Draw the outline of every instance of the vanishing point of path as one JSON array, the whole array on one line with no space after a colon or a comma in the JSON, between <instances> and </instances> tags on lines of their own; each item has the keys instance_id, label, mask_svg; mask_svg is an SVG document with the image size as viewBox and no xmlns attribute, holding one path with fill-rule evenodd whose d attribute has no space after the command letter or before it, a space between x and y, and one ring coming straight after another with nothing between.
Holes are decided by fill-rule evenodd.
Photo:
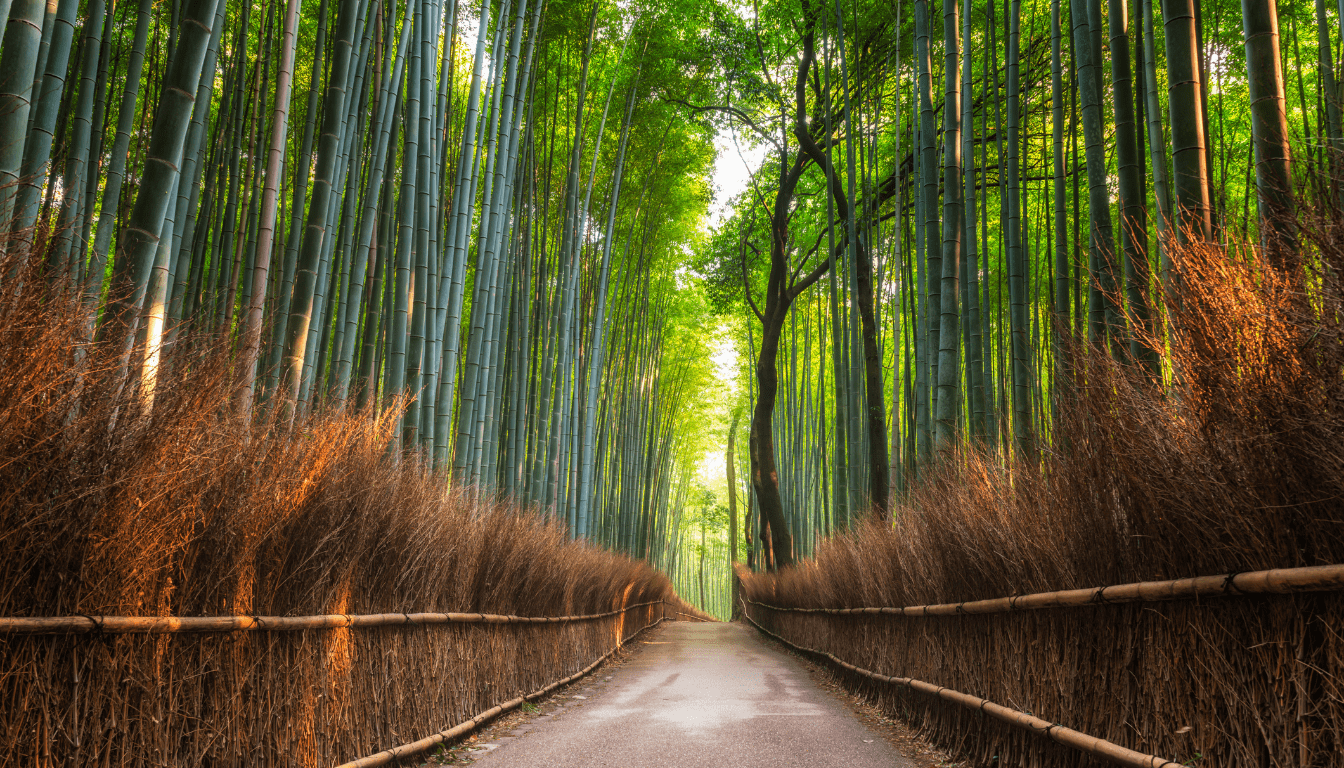
<instances>
[{"instance_id":1,"label":"vanishing point of path","mask_svg":"<svg viewBox=\"0 0 1344 768\"><path fill-rule=\"evenodd\" d=\"M846 705L816 685L800 661L740 624L673 622L658 634L637 638L641 650L624 664L605 675L598 669L598 684L585 691L586 699L575 701L552 716L539 718L488 746L495 748L477 762L484 768L566 768L593 767L632 768L716 766L788 768L798 767L909 768L912 764L878 734L868 729Z\"/></svg>"}]
</instances>

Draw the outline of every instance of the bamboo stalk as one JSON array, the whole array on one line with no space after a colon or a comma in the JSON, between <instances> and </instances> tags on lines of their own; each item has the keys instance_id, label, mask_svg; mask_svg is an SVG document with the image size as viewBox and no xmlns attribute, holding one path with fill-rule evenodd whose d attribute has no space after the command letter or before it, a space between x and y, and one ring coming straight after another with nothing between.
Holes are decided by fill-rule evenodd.
<instances>
[{"instance_id":1,"label":"bamboo stalk","mask_svg":"<svg viewBox=\"0 0 1344 768\"><path fill-rule=\"evenodd\" d=\"M78 634L85 633L128 634L137 633L162 634L200 632L252 631L291 631L342 628L361 628L400 625L427 625L452 623L529 624L566 623L601 619L664 601L658 600L631 605L618 610L595 614L551 617L529 617L476 613L393 613L350 615L339 614L285 617L275 616L155 617L85 616L48 617L0 617L0 634Z\"/></svg>"},{"instance_id":2,"label":"bamboo stalk","mask_svg":"<svg viewBox=\"0 0 1344 768\"><path fill-rule=\"evenodd\" d=\"M526 701L539 698L558 688L581 678L591 672L623 646L623 641L581 671L531 693L515 698L484 711L461 723L439 733L340 765L338 768L367 768L391 763L399 758L422 752L444 742L466 734L481 724L499 715L516 708ZM648 629L664 621L666 617L661 617L630 636L626 642Z\"/></svg>"},{"instance_id":3,"label":"bamboo stalk","mask_svg":"<svg viewBox=\"0 0 1344 768\"><path fill-rule=\"evenodd\" d=\"M761 626L744 609L744 616L761 632L796 650L822 656L849 671L878 681L907 687L984 713L1009 724L1047 737L1059 743L1131 768L1164 768L1168 766L1179 767L1180 764L1152 755L1145 754L1102 739L975 696L911 678L885 676L850 664L829 653L797 645Z\"/></svg>"},{"instance_id":4,"label":"bamboo stalk","mask_svg":"<svg viewBox=\"0 0 1344 768\"><path fill-rule=\"evenodd\" d=\"M780 607L748 600L752 604L775 611L843 615L877 615L934 616L1000 613L1040 609L1123 603L1160 601L1237 595L1280 594L1309 591L1344 591L1344 563L1320 566L1256 571L1164 581L1141 582L1101 587L1038 593L956 603L895 607L821 608Z\"/></svg>"}]
</instances>

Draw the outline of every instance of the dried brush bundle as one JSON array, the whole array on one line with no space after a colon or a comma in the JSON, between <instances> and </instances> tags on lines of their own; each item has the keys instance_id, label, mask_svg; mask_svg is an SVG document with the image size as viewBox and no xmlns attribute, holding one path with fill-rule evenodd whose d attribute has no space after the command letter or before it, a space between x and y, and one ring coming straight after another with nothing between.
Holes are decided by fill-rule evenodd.
<instances>
[{"instance_id":1,"label":"dried brush bundle","mask_svg":"<svg viewBox=\"0 0 1344 768\"><path fill-rule=\"evenodd\" d=\"M90 328L79 293L11 249L0 270L0 455L0 616L298 614L461 611L553 616L597 613L674 596L665 577L639 562L576 542L536 514L470 498L415 463L393 461L386 452L396 412L318 414L284 432L233 417L231 355L224 344L185 336L166 354L152 387L123 379L123 352L88 340ZM542 625L477 625L171 635L0 636L0 765L58 764L137 765L332 765L434 733L516 695L577 672L665 612L660 604L601 620Z\"/></svg>"}]
</instances>

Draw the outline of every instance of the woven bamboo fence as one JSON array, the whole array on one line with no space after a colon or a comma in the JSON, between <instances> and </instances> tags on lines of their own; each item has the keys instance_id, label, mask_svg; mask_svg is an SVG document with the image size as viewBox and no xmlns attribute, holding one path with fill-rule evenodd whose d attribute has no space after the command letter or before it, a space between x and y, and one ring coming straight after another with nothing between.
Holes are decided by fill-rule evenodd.
<instances>
[{"instance_id":1,"label":"woven bamboo fence","mask_svg":"<svg viewBox=\"0 0 1344 768\"><path fill-rule=\"evenodd\" d=\"M472 613L432 613L274 617L240 616L181 618L102 617L0 618L0 765L334 766L339 764L382 765L465 733L485 720L589 672L638 632L676 614L683 605L660 594L628 594L626 606L595 614L533 617Z\"/></svg>"},{"instance_id":2,"label":"woven bamboo fence","mask_svg":"<svg viewBox=\"0 0 1344 768\"><path fill-rule=\"evenodd\" d=\"M1063 591L941 605L820 608L770 604L770 596L751 592L752 580L745 580L745 614L754 625L794 647L828 656L848 683L974 764L989 766L1183 765L1317 767L1344 766L1344 600L1344 565L1331 565Z\"/></svg>"}]
</instances>

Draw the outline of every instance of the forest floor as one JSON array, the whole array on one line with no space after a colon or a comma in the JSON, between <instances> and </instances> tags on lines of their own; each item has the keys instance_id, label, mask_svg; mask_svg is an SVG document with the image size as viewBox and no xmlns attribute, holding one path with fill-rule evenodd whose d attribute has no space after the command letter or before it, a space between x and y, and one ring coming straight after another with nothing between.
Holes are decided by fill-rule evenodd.
<instances>
[{"instance_id":1,"label":"forest floor","mask_svg":"<svg viewBox=\"0 0 1344 768\"><path fill-rule=\"evenodd\" d=\"M429 759L428 765L481 763L481 768L612 766L639 768L646 766L844 766L848 768L951 768L954 764L903 726L841 688L827 670L788 652L741 624L674 622L639 636L621 659L523 711L515 711L472 737Z\"/></svg>"}]
</instances>

